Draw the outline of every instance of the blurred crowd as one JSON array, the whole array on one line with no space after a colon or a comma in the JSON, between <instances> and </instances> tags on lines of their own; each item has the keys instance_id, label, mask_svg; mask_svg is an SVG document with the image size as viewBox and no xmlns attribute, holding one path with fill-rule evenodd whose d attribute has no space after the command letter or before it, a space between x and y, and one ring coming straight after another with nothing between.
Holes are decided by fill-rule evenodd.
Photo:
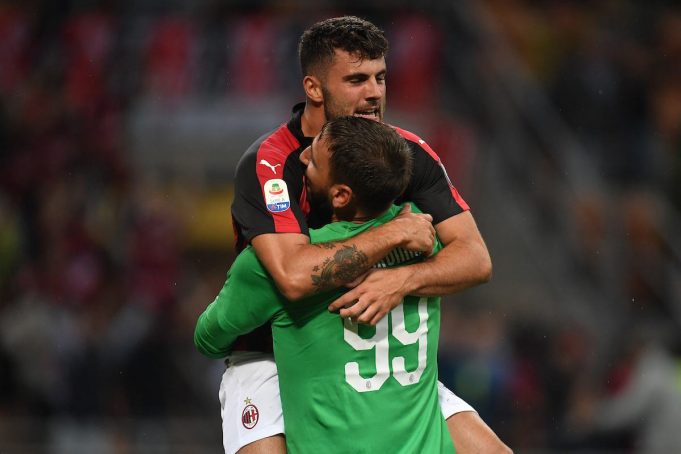
<instances>
[{"instance_id":1,"label":"blurred crowd","mask_svg":"<svg viewBox=\"0 0 681 454\"><path fill-rule=\"evenodd\" d=\"M0 448L54 446L57 452L77 452L85 446L100 446L96 452L129 452L131 446L204 444L219 449L220 437L217 384L222 364L206 360L193 350L191 338L196 317L213 298L233 257L228 241L199 242L192 210L214 193L213 189L149 173L136 166L128 138L129 119L140 99L157 99L171 108L187 99L246 98L255 104L281 92L295 101L301 99L295 42L303 29L319 18L347 11L337 8L309 13L294 3L238 2L236 7L209 1L194 9L101 2L96 8L76 2L9 2L0 2ZM502 302L453 301L446 306L440 364L442 381L475 406L493 429L514 449L631 451L637 446L658 447L676 434L664 424L681 420L681 368L674 354L678 336L662 336L655 323L673 318L674 299L664 275L656 275L665 257L657 228L665 222L657 208L661 197L681 210L681 11L657 2L489 1L484 4L518 55L589 153L615 198L591 194L574 204L582 241L574 252L580 269L598 273L593 254L608 237L606 213L616 211L624 228L628 269L617 283L633 306L623 310L645 313L646 324L638 327L630 317L627 333L598 373L584 374L594 368L591 331L538 320L518 322ZM439 152L464 195L474 184L469 171L486 138L474 119L449 110L456 95L446 88L447 16L386 5L352 10L384 27L392 44L389 65L389 110L422 117L418 132ZM225 231L213 236L230 238L229 199L218 204ZM243 153L225 144L225 153Z\"/></svg>"},{"instance_id":2,"label":"blurred crowd","mask_svg":"<svg viewBox=\"0 0 681 454\"><path fill-rule=\"evenodd\" d=\"M592 321L581 323L561 318L547 322L540 317L508 322L500 304L495 305L496 312L458 312L460 333L471 331L471 323L480 327L444 353L457 359L441 363L444 374L452 374L457 381L449 383L458 391L473 386L473 392L486 397L478 409L492 413L491 423L513 447L540 447L553 451L676 452L681 446L678 423L681 419L681 257L678 246L681 175L681 9L672 2L595 1L489 1L477 3L492 17L506 47L520 62L519 68L549 101L578 143L579 149L554 144L555 148L578 154L585 174L595 174L596 180L580 176L571 178L585 187L571 187L569 204L557 215L574 218L566 224L574 228L566 238L575 271L575 286L581 278L600 290L600 300L590 301ZM549 183L540 181L548 194L569 169L558 167ZM557 199L548 203L562 206Z\"/></svg>"},{"instance_id":3,"label":"blurred crowd","mask_svg":"<svg viewBox=\"0 0 681 454\"><path fill-rule=\"evenodd\" d=\"M632 2L599 1L595 2L557 1L490 1L491 8L513 46L536 78L547 90L559 111L594 157L600 172L611 184L626 187L648 184L667 192L677 207L681 207L679 195L681 130L681 17L678 7L671 2L653 2L643 5Z\"/></svg>"},{"instance_id":4,"label":"blurred crowd","mask_svg":"<svg viewBox=\"0 0 681 454\"><path fill-rule=\"evenodd\" d=\"M659 317L679 318L670 300L669 283L664 281L665 248L678 247L679 211L681 207L681 10L671 2L651 2L644 5L633 2L491 1L491 8L510 42L533 76L547 92L560 115L577 137L589 162L605 184L609 197L589 188L580 193L573 214L579 220L581 243L581 267L598 276L598 259L592 252L606 249L607 235L620 235L622 245L619 259L628 269L621 271L622 293L637 303L636 308ZM665 234L673 240L672 245L665 244Z\"/></svg>"}]
</instances>

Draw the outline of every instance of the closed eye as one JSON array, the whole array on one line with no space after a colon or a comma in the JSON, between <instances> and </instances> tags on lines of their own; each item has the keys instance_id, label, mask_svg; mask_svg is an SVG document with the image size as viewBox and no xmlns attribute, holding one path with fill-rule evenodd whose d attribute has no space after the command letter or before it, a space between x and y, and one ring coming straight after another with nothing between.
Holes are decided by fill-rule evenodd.
<instances>
[{"instance_id":1,"label":"closed eye","mask_svg":"<svg viewBox=\"0 0 681 454\"><path fill-rule=\"evenodd\" d=\"M368 80L369 76L365 74L352 74L345 77L344 80L354 84L358 84L364 82Z\"/></svg>"}]
</instances>

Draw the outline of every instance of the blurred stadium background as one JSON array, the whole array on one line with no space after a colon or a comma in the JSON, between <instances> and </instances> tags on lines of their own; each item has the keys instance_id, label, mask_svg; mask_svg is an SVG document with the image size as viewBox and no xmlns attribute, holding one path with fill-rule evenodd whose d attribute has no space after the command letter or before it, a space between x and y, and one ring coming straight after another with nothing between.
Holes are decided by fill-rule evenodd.
<instances>
[{"instance_id":1,"label":"blurred stadium background","mask_svg":"<svg viewBox=\"0 0 681 454\"><path fill-rule=\"evenodd\" d=\"M350 13L370 19L385 29L390 40L387 120L421 134L442 157L453 180L472 207L496 265L492 283L454 297L444 303L440 361L441 380L476 407L487 422L516 452L681 452L681 130L681 9L676 2L521 0L419 1L293 1L25 1L0 1L0 453L197 453L222 451L217 386L223 365L195 353L191 338L196 318L219 290L233 255L229 213L233 167L249 142L286 120L292 104L302 99L295 44L302 30L320 18Z\"/></svg>"}]
</instances>

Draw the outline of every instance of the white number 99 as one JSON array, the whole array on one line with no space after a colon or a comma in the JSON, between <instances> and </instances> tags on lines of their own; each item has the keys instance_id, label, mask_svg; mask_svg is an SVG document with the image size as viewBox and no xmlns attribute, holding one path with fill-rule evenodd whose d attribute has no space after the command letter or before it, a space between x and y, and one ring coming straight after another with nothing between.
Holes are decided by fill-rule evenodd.
<instances>
[{"instance_id":1,"label":"white number 99","mask_svg":"<svg viewBox=\"0 0 681 454\"><path fill-rule=\"evenodd\" d=\"M388 317L384 317L376 324L376 332L371 338L365 339L358 335L358 325L344 319L344 340L356 350L361 351L375 349L375 356L376 372L371 378L363 378L360 374L358 362L349 362L345 364L345 374L346 382L359 392L378 391L390 375L388 327ZM392 319L392 334L402 345L411 345L418 342L418 364L415 370L407 371L405 365L405 358L401 356L394 357L392 361L392 371L395 378L402 386L408 386L419 382L426 365L427 351L427 323L428 319L427 304L427 298L421 297L418 303L419 324L417 329L411 333L407 331L405 325L403 303L393 309L389 315Z\"/></svg>"}]
</instances>

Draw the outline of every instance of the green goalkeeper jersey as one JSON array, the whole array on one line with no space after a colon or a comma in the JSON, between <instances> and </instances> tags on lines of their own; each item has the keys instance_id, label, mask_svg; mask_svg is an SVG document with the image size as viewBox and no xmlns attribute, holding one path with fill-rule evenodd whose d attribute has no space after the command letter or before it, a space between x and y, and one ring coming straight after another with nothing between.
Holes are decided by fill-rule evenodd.
<instances>
[{"instance_id":1,"label":"green goalkeeper jersey","mask_svg":"<svg viewBox=\"0 0 681 454\"><path fill-rule=\"evenodd\" d=\"M194 338L197 349L214 359L226 356L234 340L267 322L272 321L275 360L278 370L288 453L454 453L454 448L439 405L437 385L437 355L440 321L440 298L409 296L374 327L353 323L327 311L328 305L343 293L339 290L322 293L294 302L287 301L278 291L272 279L257 258L252 248L247 248L236 259L218 296L198 319ZM400 208L393 205L388 212L374 220L363 224L336 222L310 232L311 243L317 243L342 240L386 222L396 216ZM395 251L376 266L382 267L402 264L414 259L409 251Z\"/></svg>"}]
</instances>

